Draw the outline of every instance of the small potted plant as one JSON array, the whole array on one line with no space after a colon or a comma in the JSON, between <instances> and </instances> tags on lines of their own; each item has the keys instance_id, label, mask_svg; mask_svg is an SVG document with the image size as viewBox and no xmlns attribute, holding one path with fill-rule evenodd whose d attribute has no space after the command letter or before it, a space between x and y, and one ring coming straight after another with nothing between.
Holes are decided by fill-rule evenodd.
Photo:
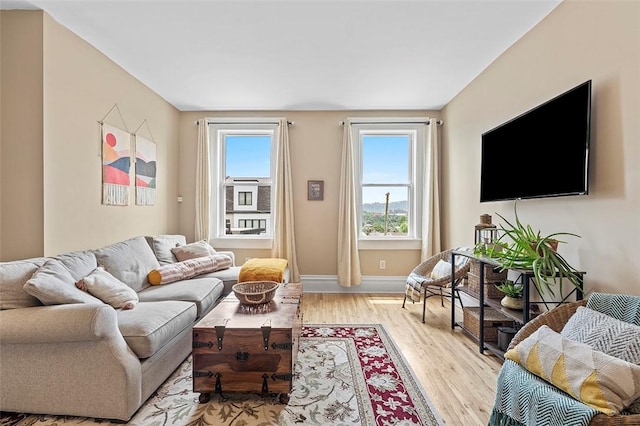
<instances>
[{"instance_id":1,"label":"small potted plant","mask_svg":"<svg viewBox=\"0 0 640 426\"><path fill-rule=\"evenodd\" d=\"M501 301L501 305L507 308L512 309L523 309L523 302L522 298L523 292L523 287L521 284L517 284L510 280L507 280L502 283L494 286L505 295Z\"/></svg>"}]
</instances>

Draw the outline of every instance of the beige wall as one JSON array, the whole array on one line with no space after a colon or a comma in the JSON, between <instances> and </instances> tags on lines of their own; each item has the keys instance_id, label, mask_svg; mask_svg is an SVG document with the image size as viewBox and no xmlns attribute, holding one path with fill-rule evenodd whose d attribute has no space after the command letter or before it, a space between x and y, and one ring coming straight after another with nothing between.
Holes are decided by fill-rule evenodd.
<instances>
[{"instance_id":1,"label":"beige wall","mask_svg":"<svg viewBox=\"0 0 640 426\"><path fill-rule=\"evenodd\" d=\"M337 272L337 241L340 169L342 140L342 127L337 123L349 116L363 117L368 116L422 116L441 117L438 111L272 111L268 112L198 112L182 113L180 121L180 191L185 200L180 206L180 231L193 240L194 230L194 206L195 164L197 133L196 119L207 117L245 117L250 116L284 117L296 123L289 128L293 175L295 224L299 267L301 275L324 275L335 276ZM364 275L405 276L419 263L419 250L361 250L362 271ZM325 180L324 201L307 201L307 180ZM240 264L247 257L268 256L270 251L233 249ZM379 270L379 260L386 260L386 270Z\"/></svg>"},{"instance_id":2,"label":"beige wall","mask_svg":"<svg viewBox=\"0 0 640 426\"><path fill-rule=\"evenodd\" d=\"M445 242L448 247L473 243L473 226L478 223L480 214L497 212L512 218L514 202L479 203L480 137L482 133L580 83L593 79L590 194L585 196L519 201L517 210L522 219L546 233L562 231L575 232L583 237L560 247L560 252L586 272L586 289L606 292L640 294L640 269L636 268L640 238L640 112L640 1L565 1L537 26L500 57L445 107L443 113L446 124L443 128L446 151L445 182ZM504 179L517 179L517 173L532 173L538 165L526 165L526 150L521 164L505 165ZM552 161L540 167L540 172L553 173L554 167L562 167ZM551 131L563 118L558 116L557 123L541 123Z\"/></svg>"},{"instance_id":3,"label":"beige wall","mask_svg":"<svg viewBox=\"0 0 640 426\"><path fill-rule=\"evenodd\" d=\"M338 187L342 129L336 122L348 116L427 115L439 117L438 111L283 111L261 112L179 112L99 52L40 12L2 12L2 37L0 192L0 255L2 260L99 246L135 235L180 231L193 240L196 119L209 116L284 116L296 123L291 129L296 225L300 270L303 275L336 275ZM579 233L583 238L561 248L561 252L587 272L587 288L603 291L636 293L640 274L635 266L640 238L640 169L636 164L640 155L640 8L640 2L591 2L567 0L491 65L445 107L442 145L444 158L443 219L445 247L472 244L474 227L482 213L512 215L513 202L479 204L479 166L481 133L589 78L593 80L593 101L591 191L589 196L521 201L518 206L522 218L545 232L566 231ZM116 102L131 131L147 118L158 146L159 178L158 203L153 207L109 207L101 205L100 145L98 123ZM364 275L404 276L419 261L418 251L361 251ZM306 181L310 179L325 180L325 201L306 201ZM266 251L235 250L241 263L245 257L268 255ZM117 111L105 121L119 126ZM386 260L387 270L378 270L378 260ZM518 168L505 168L505 173L518 173ZM175 202L178 194L184 197L182 205Z\"/></svg>"},{"instance_id":4,"label":"beige wall","mask_svg":"<svg viewBox=\"0 0 640 426\"><path fill-rule=\"evenodd\" d=\"M42 255L44 246L43 227L44 216L43 207L43 148L42 144L43 124L43 13L34 11L0 11L1 77L0 83L2 90L0 105L2 121L0 136L0 193L1 197L0 242L0 259L28 257Z\"/></svg>"},{"instance_id":5,"label":"beige wall","mask_svg":"<svg viewBox=\"0 0 640 426\"><path fill-rule=\"evenodd\" d=\"M3 24L3 123L12 120L14 137L21 137L19 143L7 137L7 130L3 128L2 163L2 260L39 255L51 255L70 250L94 248L138 235L176 232L178 228L177 192L178 184L178 111L172 106L97 50L45 14L33 11L11 12L3 11ZM143 137L154 139L157 144L158 178L157 203L153 206L136 206L132 185L129 206L105 206L101 204L101 159L100 130L99 123L116 103L128 128L131 133L146 119L152 134L143 126L139 132ZM124 126L116 109L103 121L118 127ZM24 83L31 70L24 61L39 64L39 73ZM5 48L6 44L19 50L20 62L16 61ZM35 48L27 48L17 39L33 40ZM40 22L25 28L24 21L30 21L39 16ZM10 116L6 106L21 108ZM23 85L12 91L15 81Z\"/></svg>"}]
</instances>

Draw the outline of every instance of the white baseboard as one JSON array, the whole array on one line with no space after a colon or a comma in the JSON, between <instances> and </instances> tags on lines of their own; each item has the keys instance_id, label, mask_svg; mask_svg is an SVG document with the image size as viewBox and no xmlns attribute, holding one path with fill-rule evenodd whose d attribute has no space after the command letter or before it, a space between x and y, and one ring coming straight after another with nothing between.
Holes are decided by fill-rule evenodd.
<instances>
[{"instance_id":1,"label":"white baseboard","mask_svg":"<svg viewBox=\"0 0 640 426\"><path fill-rule=\"evenodd\" d=\"M338 284L337 280L337 276L329 275L302 275L301 280L305 293L365 293L388 294L405 294L406 276L362 276L362 284L349 287L343 287ZM462 297L464 306L478 306L477 300L461 292L460 296ZM456 304L460 307L460 301L456 299Z\"/></svg>"},{"instance_id":2,"label":"white baseboard","mask_svg":"<svg viewBox=\"0 0 640 426\"><path fill-rule=\"evenodd\" d=\"M337 276L331 275L301 275L301 281L303 284L304 292L315 293L383 293L404 294L407 276L362 276L362 284L349 287L344 287L338 284Z\"/></svg>"}]
</instances>

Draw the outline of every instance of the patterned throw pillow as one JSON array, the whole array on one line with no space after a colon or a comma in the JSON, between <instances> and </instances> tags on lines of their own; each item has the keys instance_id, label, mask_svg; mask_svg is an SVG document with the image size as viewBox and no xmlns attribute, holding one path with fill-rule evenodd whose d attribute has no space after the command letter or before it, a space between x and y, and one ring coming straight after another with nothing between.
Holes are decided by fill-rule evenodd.
<instances>
[{"instance_id":1,"label":"patterned throw pillow","mask_svg":"<svg viewBox=\"0 0 640 426\"><path fill-rule=\"evenodd\" d=\"M231 267L232 263L231 257L221 254L215 254L210 256L200 257L162 266L149 272L148 277L149 282L153 285L157 285L166 284L186 279L209 272L213 272Z\"/></svg>"},{"instance_id":2,"label":"patterned throw pillow","mask_svg":"<svg viewBox=\"0 0 640 426\"><path fill-rule=\"evenodd\" d=\"M586 307L578 307L577 311L569 319L561 332L562 336L575 341L588 344L594 349L635 364L640 365L640 327L614 318Z\"/></svg>"},{"instance_id":3,"label":"patterned throw pillow","mask_svg":"<svg viewBox=\"0 0 640 426\"><path fill-rule=\"evenodd\" d=\"M117 309L133 309L139 300L137 293L132 289L109 273L102 267L98 267L87 276L75 284L79 288L88 291L91 295L96 297L106 303Z\"/></svg>"},{"instance_id":4,"label":"patterned throw pillow","mask_svg":"<svg viewBox=\"0 0 640 426\"><path fill-rule=\"evenodd\" d=\"M78 303L94 303L103 304L100 300L87 293L82 291L76 287L74 279L70 273L60 261L52 259L48 261L41 267L35 271L31 278L24 285L24 290L29 294L37 298L43 305L52 305Z\"/></svg>"},{"instance_id":5,"label":"patterned throw pillow","mask_svg":"<svg viewBox=\"0 0 640 426\"><path fill-rule=\"evenodd\" d=\"M588 345L565 338L544 324L537 330L505 354L505 358L516 362L529 371L564 391L583 403L608 415L618 414L640 396L640 366L625 361L595 350Z\"/></svg>"},{"instance_id":6,"label":"patterned throw pillow","mask_svg":"<svg viewBox=\"0 0 640 426\"><path fill-rule=\"evenodd\" d=\"M210 256L217 252L204 240L196 242L172 248L171 251L179 262L191 259Z\"/></svg>"}]
</instances>

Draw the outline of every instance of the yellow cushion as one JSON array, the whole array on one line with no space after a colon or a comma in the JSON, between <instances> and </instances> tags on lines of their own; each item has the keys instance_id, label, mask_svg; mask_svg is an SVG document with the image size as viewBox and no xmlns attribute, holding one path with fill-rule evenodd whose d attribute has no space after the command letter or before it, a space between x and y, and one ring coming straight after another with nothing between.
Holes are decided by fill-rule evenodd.
<instances>
[{"instance_id":1,"label":"yellow cushion","mask_svg":"<svg viewBox=\"0 0 640 426\"><path fill-rule=\"evenodd\" d=\"M241 268L239 273L238 282L255 281L272 281L280 283L284 282L284 276L288 263L287 259L273 258L251 258L244 263Z\"/></svg>"},{"instance_id":2,"label":"yellow cushion","mask_svg":"<svg viewBox=\"0 0 640 426\"><path fill-rule=\"evenodd\" d=\"M640 366L625 361L595 350L589 345L567 339L544 324L532 334L506 353L505 358L513 360L528 370L589 406L608 415L618 414L640 396Z\"/></svg>"}]
</instances>

